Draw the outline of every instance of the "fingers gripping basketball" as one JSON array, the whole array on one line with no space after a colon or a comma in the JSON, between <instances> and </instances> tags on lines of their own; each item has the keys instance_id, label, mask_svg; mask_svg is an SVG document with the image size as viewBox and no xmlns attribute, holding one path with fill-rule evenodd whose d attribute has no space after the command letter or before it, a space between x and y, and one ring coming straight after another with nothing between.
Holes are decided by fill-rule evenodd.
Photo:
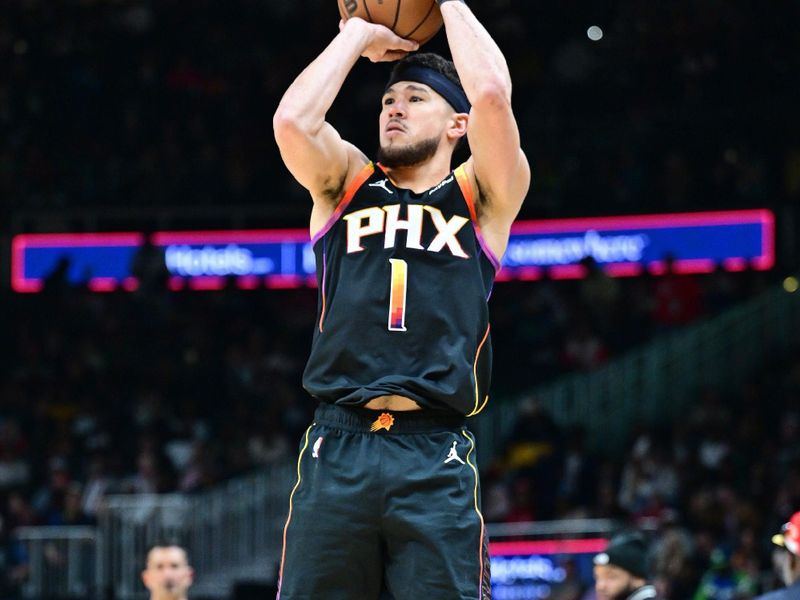
<instances>
[{"instance_id":1,"label":"fingers gripping basketball","mask_svg":"<svg viewBox=\"0 0 800 600\"><path fill-rule=\"evenodd\" d=\"M428 41L442 27L442 17L438 6L435 0L337 0L339 11L342 18L359 17L367 21L383 25L389 28L401 37L417 41L420 45Z\"/></svg>"}]
</instances>

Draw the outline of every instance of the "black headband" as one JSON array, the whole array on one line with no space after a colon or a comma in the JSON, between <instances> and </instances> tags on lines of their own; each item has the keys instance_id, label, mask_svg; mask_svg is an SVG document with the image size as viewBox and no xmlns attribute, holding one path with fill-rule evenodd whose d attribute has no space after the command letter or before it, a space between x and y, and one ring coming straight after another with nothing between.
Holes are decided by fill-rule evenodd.
<instances>
[{"instance_id":1,"label":"black headband","mask_svg":"<svg viewBox=\"0 0 800 600\"><path fill-rule=\"evenodd\" d=\"M452 81L444 75L430 68L420 65L411 65L405 68L401 67L397 69L386 85L386 90L398 81L413 81L427 85L444 98L457 113L470 113L470 104L462 87Z\"/></svg>"}]
</instances>

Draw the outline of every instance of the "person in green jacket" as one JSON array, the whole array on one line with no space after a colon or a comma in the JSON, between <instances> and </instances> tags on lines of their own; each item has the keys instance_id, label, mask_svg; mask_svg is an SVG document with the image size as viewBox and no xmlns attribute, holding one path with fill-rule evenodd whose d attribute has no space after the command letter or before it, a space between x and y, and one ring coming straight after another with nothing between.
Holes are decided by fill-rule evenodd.
<instances>
[{"instance_id":1,"label":"person in green jacket","mask_svg":"<svg viewBox=\"0 0 800 600\"><path fill-rule=\"evenodd\" d=\"M749 600L755 593L755 582L749 575L731 566L729 552L722 548L716 548L712 553L710 559L710 568L702 578L694 596L694 600Z\"/></svg>"}]
</instances>

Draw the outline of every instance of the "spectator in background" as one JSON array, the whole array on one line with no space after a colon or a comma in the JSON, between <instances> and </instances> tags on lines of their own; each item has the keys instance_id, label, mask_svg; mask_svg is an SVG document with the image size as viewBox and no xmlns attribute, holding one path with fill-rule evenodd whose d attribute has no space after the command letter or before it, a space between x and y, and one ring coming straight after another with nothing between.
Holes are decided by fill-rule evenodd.
<instances>
[{"instance_id":1,"label":"spectator in background","mask_svg":"<svg viewBox=\"0 0 800 600\"><path fill-rule=\"evenodd\" d=\"M608 360L608 349L603 340L593 329L594 323L585 315L578 315L570 330L567 334L562 349L562 360L565 367L570 370L589 371L598 368Z\"/></svg>"},{"instance_id":2,"label":"spectator in background","mask_svg":"<svg viewBox=\"0 0 800 600\"><path fill-rule=\"evenodd\" d=\"M782 527L782 531L772 537L772 542L783 550L776 550L774 561L783 582L787 587L759 596L758 600L795 600L800 598L800 511L794 513L788 522Z\"/></svg>"},{"instance_id":3,"label":"spectator in background","mask_svg":"<svg viewBox=\"0 0 800 600\"><path fill-rule=\"evenodd\" d=\"M538 505L536 493L536 486L533 479L529 476L523 475L517 475L510 481L510 502L508 510L503 519L507 523L522 522L532 522L537 520L539 516L537 509Z\"/></svg>"},{"instance_id":4,"label":"spectator in background","mask_svg":"<svg viewBox=\"0 0 800 600\"><path fill-rule=\"evenodd\" d=\"M4 559L5 578L12 586L16 586L25 580L29 573L29 567L27 549L24 543L14 537L19 528L39 525L35 511L24 494L18 491L13 491L6 497L5 508L1 525L3 534L6 539L7 546Z\"/></svg>"},{"instance_id":5,"label":"spectator in background","mask_svg":"<svg viewBox=\"0 0 800 600\"><path fill-rule=\"evenodd\" d=\"M31 477L31 469L29 464L24 460L29 444L28 440L23 436L21 428L17 419L7 417L0 420L0 490L21 486L27 484Z\"/></svg>"},{"instance_id":6,"label":"spectator in background","mask_svg":"<svg viewBox=\"0 0 800 600\"><path fill-rule=\"evenodd\" d=\"M564 578L560 583L553 587L550 597L551 600L580 600L586 590L586 586L580 576L575 559L570 557L564 560L561 565L564 571Z\"/></svg>"},{"instance_id":7,"label":"spectator in background","mask_svg":"<svg viewBox=\"0 0 800 600\"><path fill-rule=\"evenodd\" d=\"M551 483L559 479L561 467L561 459L563 442L561 432L552 417L536 399L528 398L522 403L518 420L505 445L506 451L504 464L514 487L512 515L517 515L511 519L515 521L554 518L559 489ZM523 510L522 498L529 502Z\"/></svg>"},{"instance_id":8,"label":"spectator in background","mask_svg":"<svg viewBox=\"0 0 800 600\"><path fill-rule=\"evenodd\" d=\"M604 333L608 333L616 324L617 307L621 292L621 285L619 281L609 276L593 257L587 255L579 263L586 269L586 273L580 284L580 297L584 305L591 315L593 321L599 324Z\"/></svg>"},{"instance_id":9,"label":"spectator in background","mask_svg":"<svg viewBox=\"0 0 800 600\"><path fill-rule=\"evenodd\" d=\"M677 515L673 513L670 519L666 520L656 539L652 549L654 582L659 597L668 600L683 600L692 596L699 576L699 570L696 566L696 555L694 542L688 529L677 520Z\"/></svg>"},{"instance_id":10,"label":"spectator in background","mask_svg":"<svg viewBox=\"0 0 800 600\"><path fill-rule=\"evenodd\" d=\"M149 494L162 492L166 492L165 477L157 456L153 451L146 450L139 453L136 460L137 470L124 484L122 491L126 493Z\"/></svg>"},{"instance_id":11,"label":"spectator in background","mask_svg":"<svg viewBox=\"0 0 800 600\"><path fill-rule=\"evenodd\" d=\"M645 432L639 436L633 446L630 457L623 469L618 498L619 505L629 512L634 518L643 518L647 517L660 518L667 505L673 505L679 493L679 477L670 461L663 441L659 440L653 433Z\"/></svg>"},{"instance_id":12,"label":"spectator in background","mask_svg":"<svg viewBox=\"0 0 800 600\"><path fill-rule=\"evenodd\" d=\"M106 460L102 455L96 454L89 459L87 470L86 482L83 488L81 510L89 519L96 519L101 508L105 497L108 492L113 489L114 483L114 479L107 473L106 464Z\"/></svg>"},{"instance_id":13,"label":"spectator in background","mask_svg":"<svg viewBox=\"0 0 800 600\"><path fill-rule=\"evenodd\" d=\"M592 504L594 492L597 486L597 464L593 453L587 448L586 439L587 433L585 427L577 425L568 432L565 438L565 446L561 482L559 493L560 508L564 511L587 511Z\"/></svg>"},{"instance_id":14,"label":"spectator in background","mask_svg":"<svg viewBox=\"0 0 800 600\"><path fill-rule=\"evenodd\" d=\"M647 546L642 535L634 532L617 535L611 539L605 551L598 554L594 557L595 590L598 600L645 600L657 598L655 587L648 583L646 558L647 552Z\"/></svg>"},{"instance_id":15,"label":"spectator in background","mask_svg":"<svg viewBox=\"0 0 800 600\"><path fill-rule=\"evenodd\" d=\"M710 567L701 580L700 584L694 596L694 600L746 600L752 597L755 591L755 582L744 572L733 567L730 558L730 553L725 547L717 547L712 551L710 559Z\"/></svg>"},{"instance_id":16,"label":"spectator in background","mask_svg":"<svg viewBox=\"0 0 800 600\"><path fill-rule=\"evenodd\" d=\"M687 324L702 315L702 291L695 277L690 275L680 274L675 271L674 257L666 256L664 260L666 271L664 275L656 279L654 285L654 299L655 303L653 317L657 324L666 329Z\"/></svg>"},{"instance_id":17,"label":"spectator in background","mask_svg":"<svg viewBox=\"0 0 800 600\"><path fill-rule=\"evenodd\" d=\"M47 274L44 280L44 291L49 294L55 296L61 296L68 288L72 287L69 278L69 273L72 268L72 262L71 257L67 255L63 255L58 260L55 267Z\"/></svg>"},{"instance_id":18,"label":"spectator in background","mask_svg":"<svg viewBox=\"0 0 800 600\"><path fill-rule=\"evenodd\" d=\"M92 524L92 520L84 512L81 505L82 493L82 486L77 482L70 482L67 487L58 494L51 506L49 512L46 517L48 525L58 526L63 525L67 526L86 525Z\"/></svg>"},{"instance_id":19,"label":"spectator in background","mask_svg":"<svg viewBox=\"0 0 800 600\"><path fill-rule=\"evenodd\" d=\"M146 293L165 290L170 273L166 265L164 249L153 242L153 234L145 231L143 244L135 254L131 261L130 270L132 275L138 279L140 292Z\"/></svg>"},{"instance_id":20,"label":"spectator in background","mask_svg":"<svg viewBox=\"0 0 800 600\"><path fill-rule=\"evenodd\" d=\"M181 546L175 543L156 543L147 553L145 568L142 573L142 581L150 593L150 600L186 600L188 589L193 584L194 572L189 563L186 550Z\"/></svg>"}]
</instances>

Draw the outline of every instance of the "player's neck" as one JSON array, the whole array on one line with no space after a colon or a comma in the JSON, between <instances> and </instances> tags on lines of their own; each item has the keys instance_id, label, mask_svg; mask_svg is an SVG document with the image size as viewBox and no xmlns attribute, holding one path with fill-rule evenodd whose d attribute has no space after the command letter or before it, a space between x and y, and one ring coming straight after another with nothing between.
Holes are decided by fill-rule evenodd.
<instances>
[{"instance_id":1,"label":"player's neck","mask_svg":"<svg viewBox=\"0 0 800 600\"><path fill-rule=\"evenodd\" d=\"M383 165L383 168L394 184L398 187L411 190L416 193L421 193L440 183L450 173L451 154L438 153L429 159L421 163L411 166L390 168Z\"/></svg>"}]
</instances>

